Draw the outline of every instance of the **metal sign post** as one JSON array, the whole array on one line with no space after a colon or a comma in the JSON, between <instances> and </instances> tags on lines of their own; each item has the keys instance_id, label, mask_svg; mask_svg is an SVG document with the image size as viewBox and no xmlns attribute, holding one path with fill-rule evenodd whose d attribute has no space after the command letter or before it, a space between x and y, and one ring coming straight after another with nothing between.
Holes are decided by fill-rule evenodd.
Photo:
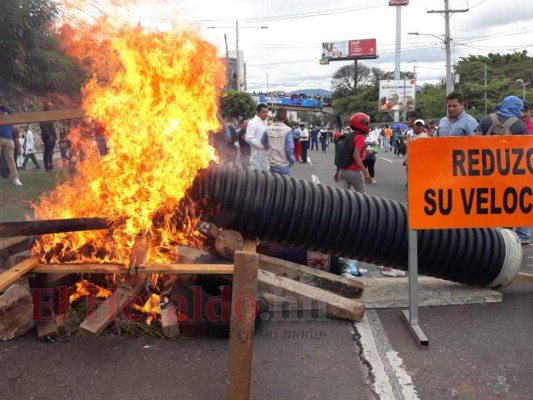
<instances>
[{"instance_id":1,"label":"metal sign post","mask_svg":"<svg viewBox=\"0 0 533 400\"><path fill-rule=\"evenodd\" d=\"M403 318L413 336L417 341L418 346L422 348L428 348L429 344L428 339L422 330L419 325L418 310L418 297L419 293L418 282L418 255L417 230L408 229L408 244L409 248L408 259L408 273L409 295L409 309L402 311Z\"/></svg>"}]
</instances>

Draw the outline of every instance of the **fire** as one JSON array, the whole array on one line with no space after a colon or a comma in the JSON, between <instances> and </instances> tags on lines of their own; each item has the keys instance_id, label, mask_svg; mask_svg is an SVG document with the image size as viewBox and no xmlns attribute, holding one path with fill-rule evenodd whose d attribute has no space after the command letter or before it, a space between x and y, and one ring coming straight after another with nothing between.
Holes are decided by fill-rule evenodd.
<instances>
[{"instance_id":1,"label":"fire","mask_svg":"<svg viewBox=\"0 0 533 400\"><path fill-rule=\"evenodd\" d=\"M94 74L83 90L83 107L90 118L71 131L71 137L83 147L75 176L41 199L34 207L37 219L88 217L104 217L114 222L112 230L46 235L41 237L34 248L36 254L49 254L46 262L74 261L127 263L135 238L141 236L148 240L147 262L172 262L173 245L195 242L195 215L178 215L176 210L199 171L216 158L213 148L209 145L207 132L218 130L217 108L225 77L225 67L218 57L216 48L191 31L153 32L134 27L123 21L119 24L107 17L77 28L66 21L61 30L64 49ZM104 128L110 152L102 158L95 149L90 133L84 137L81 132L84 126L92 126L91 121L96 121Z\"/></svg>"},{"instance_id":2,"label":"fire","mask_svg":"<svg viewBox=\"0 0 533 400\"><path fill-rule=\"evenodd\" d=\"M112 292L106 289L86 280L83 279L76 283L75 284L76 288L76 292L69 296L69 303L72 304L82 297L89 296L99 298L106 298L110 296Z\"/></svg>"},{"instance_id":3,"label":"fire","mask_svg":"<svg viewBox=\"0 0 533 400\"><path fill-rule=\"evenodd\" d=\"M133 304L133 307L138 310L147 315L146 320L146 325L151 325L152 321L159 315L161 315L161 308L160 303L161 299L159 295L152 293L146 302L142 307L136 304Z\"/></svg>"}]
</instances>

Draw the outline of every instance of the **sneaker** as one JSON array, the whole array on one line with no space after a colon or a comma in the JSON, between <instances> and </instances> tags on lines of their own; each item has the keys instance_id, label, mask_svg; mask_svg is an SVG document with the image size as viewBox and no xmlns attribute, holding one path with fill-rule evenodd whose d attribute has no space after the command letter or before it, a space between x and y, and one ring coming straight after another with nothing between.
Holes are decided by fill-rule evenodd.
<instances>
[{"instance_id":1,"label":"sneaker","mask_svg":"<svg viewBox=\"0 0 533 400\"><path fill-rule=\"evenodd\" d=\"M372 179L372 184L377 184L376 180L374 179Z\"/></svg>"},{"instance_id":2,"label":"sneaker","mask_svg":"<svg viewBox=\"0 0 533 400\"><path fill-rule=\"evenodd\" d=\"M20 186L22 186L22 184L20 180L18 179L16 179L12 181L13 185Z\"/></svg>"},{"instance_id":3,"label":"sneaker","mask_svg":"<svg viewBox=\"0 0 533 400\"><path fill-rule=\"evenodd\" d=\"M530 243L530 239L519 239L521 245L529 245Z\"/></svg>"}]
</instances>

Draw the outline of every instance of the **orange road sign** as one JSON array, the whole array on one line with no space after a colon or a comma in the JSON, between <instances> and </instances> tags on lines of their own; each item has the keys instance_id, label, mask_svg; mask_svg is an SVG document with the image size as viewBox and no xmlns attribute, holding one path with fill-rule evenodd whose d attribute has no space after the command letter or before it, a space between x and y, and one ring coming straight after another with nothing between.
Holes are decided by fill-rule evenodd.
<instances>
[{"instance_id":1,"label":"orange road sign","mask_svg":"<svg viewBox=\"0 0 533 400\"><path fill-rule=\"evenodd\" d=\"M427 138L411 141L408 145L408 209L409 228L414 229L438 229L457 228L533 226L533 135L518 136L484 136Z\"/></svg>"}]
</instances>

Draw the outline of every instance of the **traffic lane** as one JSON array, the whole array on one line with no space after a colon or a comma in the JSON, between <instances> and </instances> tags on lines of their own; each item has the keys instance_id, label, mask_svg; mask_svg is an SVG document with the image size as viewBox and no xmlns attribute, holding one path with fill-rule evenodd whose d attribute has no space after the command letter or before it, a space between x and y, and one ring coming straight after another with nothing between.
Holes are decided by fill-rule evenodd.
<instances>
[{"instance_id":1,"label":"traffic lane","mask_svg":"<svg viewBox=\"0 0 533 400\"><path fill-rule=\"evenodd\" d=\"M399 310L379 310L378 315L392 346L402 359L421 399L454 398L473 400L496 398L523 399L531 398L531 372L533 368L533 348L530 343L533 332L533 293L528 285L521 283L514 283L508 288L503 290L504 302L491 304L433 307L424 307L420 309L420 326L429 339L429 349L422 350L417 347L413 338L403 322Z\"/></svg>"}]
</instances>

